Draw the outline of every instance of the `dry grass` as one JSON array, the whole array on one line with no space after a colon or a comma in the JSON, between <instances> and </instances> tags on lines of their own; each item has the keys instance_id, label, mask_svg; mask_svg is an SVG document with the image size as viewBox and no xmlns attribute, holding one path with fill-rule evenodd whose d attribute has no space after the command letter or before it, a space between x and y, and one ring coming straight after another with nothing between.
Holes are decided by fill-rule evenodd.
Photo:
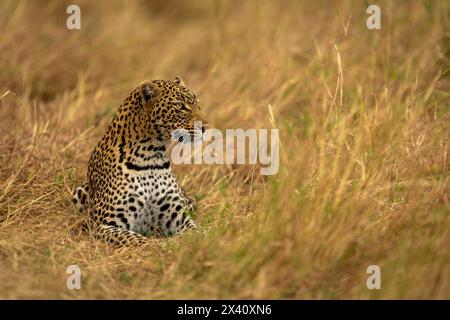
<instances>
[{"instance_id":1,"label":"dry grass","mask_svg":"<svg viewBox=\"0 0 450 320\"><path fill-rule=\"evenodd\" d=\"M448 174L450 59L450 3L446 1L382 1L382 31L367 30L365 6L361 1L176 1L108 2L77 1L82 9L82 31L67 31L65 8L70 3L39 1L0 1L0 232L0 298L280 298L450 298L450 216ZM119 249L92 240L83 228L84 216L75 214L70 203L70 190L84 179L89 154L111 119L112 113L129 91L144 79L169 79L180 74L191 89L198 93L210 123L220 128L281 128L281 166L279 175L262 179L252 167L186 166L175 168L181 181L199 201L198 224L204 232L158 241L148 247ZM66 266L77 263L82 269L82 291L66 289ZM366 288L366 268L375 263L382 269L382 289L371 291ZM273 109L275 124L270 121L269 106Z\"/></svg>"}]
</instances>

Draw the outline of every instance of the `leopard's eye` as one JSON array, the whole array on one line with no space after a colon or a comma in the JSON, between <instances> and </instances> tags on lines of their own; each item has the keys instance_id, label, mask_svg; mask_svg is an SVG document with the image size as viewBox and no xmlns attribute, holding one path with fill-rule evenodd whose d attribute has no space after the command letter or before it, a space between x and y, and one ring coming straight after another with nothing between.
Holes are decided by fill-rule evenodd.
<instances>
[{"instance_id":1,"label":"leopard's eye","mask_svg":"<svg viewBox=\"0 0 450 320\"><path fill-rule=\"evenodd\" d=\"M185 112L189 112L190 110L185 103L181 102L177 102L176 104L175 102L175 106L180 110Z\"/></svg>"}]
</instances>

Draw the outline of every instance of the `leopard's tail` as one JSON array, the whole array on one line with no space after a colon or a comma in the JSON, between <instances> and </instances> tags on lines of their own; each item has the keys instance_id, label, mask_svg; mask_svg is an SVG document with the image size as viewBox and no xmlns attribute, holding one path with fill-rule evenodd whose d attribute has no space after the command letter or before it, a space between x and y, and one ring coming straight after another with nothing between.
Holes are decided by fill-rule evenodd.
<instances>
[{"instance_id":1,"label":"leopard's tail","mask_svg":"<svg viewBox=\"0 0 450 320\"><path fill-rule=\"evenodd\" d=\"M109 225L100 225L95 229L97 229L95 233L96 238L121 247L126 246L136 246L148 243L155 241L135 232L119 228L115 226Z\"/></svg>"},{"instance_id":2,"label":"leopard's tail","mask_svg":"<svg viewBox=\"0 0 450 320\"><path fill-rule=\"evenodd\" d=\"M75 208L78 212L82 212L86 210L89 200L89 185L86 181L85 183L78 187L73 190L72 195L72 202Z\"/></svg>"}]
</instances>

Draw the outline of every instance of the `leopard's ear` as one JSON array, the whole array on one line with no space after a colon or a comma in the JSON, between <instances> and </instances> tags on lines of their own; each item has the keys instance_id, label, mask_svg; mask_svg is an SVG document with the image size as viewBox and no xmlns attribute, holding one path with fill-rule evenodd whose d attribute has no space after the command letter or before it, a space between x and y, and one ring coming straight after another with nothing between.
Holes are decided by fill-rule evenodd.
<instances>
[{"instance_id":1,"label":"leopard's ear","mask_svg":"<svg viewBox=\"0 0 450 320\"><path fill-rule=\"evenodd\" d=\"M155 88L150 81L143 81L139 86L139 92L142 99L144 103L149 104L155 99L157 92Z\"/></svg>"},{"instance_id":2,"label":"leopard's ear","mask_svg":"<svg viewBox=\"0 0 450 320\"><path fill-rule=\"evenodd\" d=\"M181 78L177 76L178 77L175 77L174 83L175 83L181 86L185 86L184 82Z\"/></svg>"}]
</instances>

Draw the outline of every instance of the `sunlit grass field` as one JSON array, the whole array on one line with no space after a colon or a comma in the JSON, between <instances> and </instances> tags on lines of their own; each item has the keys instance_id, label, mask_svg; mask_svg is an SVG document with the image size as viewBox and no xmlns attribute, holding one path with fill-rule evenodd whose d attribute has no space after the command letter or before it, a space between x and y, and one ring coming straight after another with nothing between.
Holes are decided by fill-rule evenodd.
<instances>
[{"instance_id":1,"label":"sunlit grass field","mask_svg":"<svg viewBox=\"0 0 450 320\"><path fill-rule=\"evenodd\" d=\"M366 2L358 1L76 1L81 9L81 30L66 29L67 1L0 1L0 9L0 298L115 299L227 298L234 299L361 299L450 298L449 112L450 98L450 1L375 1L381 8L381 31L366 28ZM196 219L199 231L156 241L139 248L118 248L93 239L85 228L86 216L73 211L70 200L71 189L84 181L90 152L105 131L117 106L144 79L172 79L179 75L199 97L205 117L214 128L278 128L280 132L280 170L275 176L261 176L257 165L184 165L173 168L183 186L198 202ZM75 264L82 268L81 290L69 290L66 286L66 267ZM369 290L366 285L368 265L381 266L381 290Z\"/></svg>"}]
</instances>

